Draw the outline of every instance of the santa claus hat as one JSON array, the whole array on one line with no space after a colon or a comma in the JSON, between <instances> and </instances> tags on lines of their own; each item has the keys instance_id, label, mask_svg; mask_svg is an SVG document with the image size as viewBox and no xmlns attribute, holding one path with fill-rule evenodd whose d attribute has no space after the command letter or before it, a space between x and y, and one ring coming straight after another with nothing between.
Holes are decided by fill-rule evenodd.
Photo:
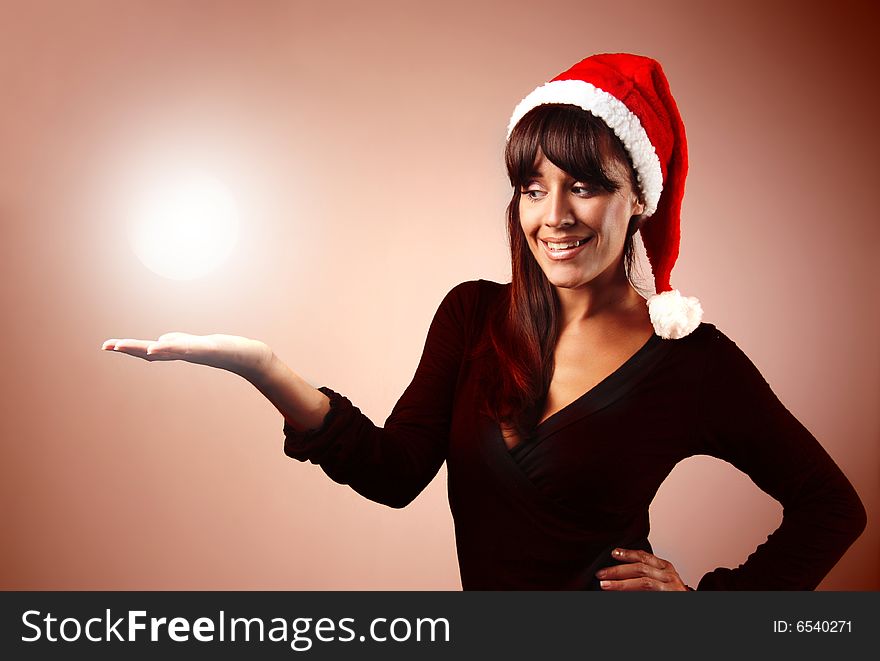
<instances>
[{"instance_id":1,"label":"santa claus hat","mask_svg":"<svg viewBox=\"0 0 880 661\"><path fill-rule=\"evenodd\" d=\"M660 63L648 57L620 53L591 55L531 92L515 108L508 127L507 139L517 123L529 110L544 104L569 104L581 107L604 121L622 142L632 160L646 208L643 215L651 217L640 229L654 278L656 293L648 298L649 314L656 333L665 339L678 339L691 333L701 322L703 311L697 298L683 296L670 285L671 272L679 253L680 235L680 213L688 162L685 129Z\"/></svg>"}]
</instances>

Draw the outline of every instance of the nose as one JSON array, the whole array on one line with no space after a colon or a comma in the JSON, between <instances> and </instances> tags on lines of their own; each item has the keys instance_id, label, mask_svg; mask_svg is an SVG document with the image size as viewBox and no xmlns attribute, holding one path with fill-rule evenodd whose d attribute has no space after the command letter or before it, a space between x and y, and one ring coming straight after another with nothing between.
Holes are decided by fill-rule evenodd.
<instances>
[{"instance_id":1,"label":"nose","mask_svg":"<svg viewBox=\"0 0 880 661\"><path fill-rule=\"evenodd\" d=\"M572 213L572 208L564 191L559 190L548 192L549 199L546 208L546 215L544 221L545 225L549 227L562 227L572 225L575 223Z\"/></svg>"}]
</instances>

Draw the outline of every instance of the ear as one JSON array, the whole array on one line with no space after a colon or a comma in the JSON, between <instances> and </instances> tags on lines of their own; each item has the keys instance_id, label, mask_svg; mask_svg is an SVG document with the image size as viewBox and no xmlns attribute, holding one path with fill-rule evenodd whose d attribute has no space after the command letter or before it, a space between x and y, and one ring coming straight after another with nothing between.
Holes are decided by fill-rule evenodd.
<instances>
[{"instance_id":1,"label":"ear","mask_svg":"<svg viewBox=\"0 0 880 661\"><path fill-rule=\"evenodd\" d=\"M639 214L635 214L631 216L628 227L627 236L628 238L634 235L644 224L647 218Z\"/></svg>"},{"instance_id":2,"label":"ear","mask_svg":"<svg viewBox=\"0 0 880 661\"><path fill-rule=\"evenodd\" d=\"M641 200L635 199L633 204L633 208L632 215L640 215L645 212L646 206Z\"/></svg>"}]
</instances>

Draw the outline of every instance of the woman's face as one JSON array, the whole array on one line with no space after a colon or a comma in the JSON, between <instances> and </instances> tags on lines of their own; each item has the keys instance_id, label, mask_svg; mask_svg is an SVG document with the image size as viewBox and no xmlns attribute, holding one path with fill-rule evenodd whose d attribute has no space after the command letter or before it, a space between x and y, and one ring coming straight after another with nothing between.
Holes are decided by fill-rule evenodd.
<instances>
[{"instance_id":1,"label":"woman's face","mask_svg":"<svg viewBox=\"0 0 880 661\"><path fill-rule=\"evenodd\" d=\"M583 181L579 181L555 165L539 150L535 162L533 175L520 190L519 215L521 226L532 253L551 284L561 288L574 289L590 284L597 285L613 282L616 270L621 264L627 229L631 216L642 213L644 209L633 190L624 166L615 162L612 170L614 179L621 184L619 190L612 193Z\"/></svg>"}]
</instances>

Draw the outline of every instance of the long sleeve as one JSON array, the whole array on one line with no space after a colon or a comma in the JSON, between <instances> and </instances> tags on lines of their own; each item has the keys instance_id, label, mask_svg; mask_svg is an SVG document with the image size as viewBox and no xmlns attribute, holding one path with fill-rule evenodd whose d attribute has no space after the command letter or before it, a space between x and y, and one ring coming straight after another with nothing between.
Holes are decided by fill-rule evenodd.
<instances>
[{"instance_id":1,"label":"long sleeve","mask_svg":"<svg viewBox=\"0 0 880 661\"><path fill-rule=\"evenodd\" d=\"M430 326L421 358L413 379L393 409L383 427L378 427L345 397L326 387L319 388L330 398L330 409L319 429L298 433L284 421L285 453L292 458L317 464L336 482L346 484L368 499L397 508L406 506L431 482L446 458L456 381L463 358L473 303L479 282L471 281L456 286L446 296L439 307Z\"/></svg>"},{"instance_id":2,"label":"long sleeve","mask_svg":"<svg viewBox=\"0 0 880 661\"><path fill-rule=\"evenodd\" d=\"M737 569L718 568L704 575L698 585L698 590L814 590L865 528L867 520L865 509L850 482L815 438L782 404L754 365L735 343L715 329L703 380L696 424L697 439L704 452L729 462L749 476L756 485L783 505L783 522Z\"/></svg>"}]
</instances>

